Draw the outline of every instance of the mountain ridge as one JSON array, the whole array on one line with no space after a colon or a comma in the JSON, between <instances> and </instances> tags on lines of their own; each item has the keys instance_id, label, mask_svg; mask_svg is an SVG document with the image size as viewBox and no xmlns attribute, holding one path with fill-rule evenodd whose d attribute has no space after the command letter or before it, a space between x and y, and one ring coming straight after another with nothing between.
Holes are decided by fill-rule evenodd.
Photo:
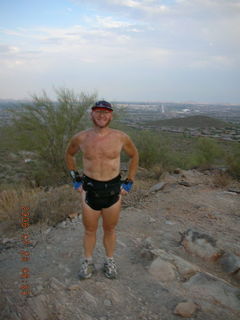
<instances>
[{"instance_id":1,"label":"mountain ridge","mask_svg":"<svg viewBox=\"0 0 240 320\"><path fill-rule=\"evenodd\" d=\"M233 126L233 125L225 121L217 119L212 117L200 115L193 115L195 116L190 116L182 118L176 118L166 119L160 120L148 121L148 124L162 126L180 127L201 128L210 128L208 127L223 128L229 126Z\"/></svg>"}]
</instances>

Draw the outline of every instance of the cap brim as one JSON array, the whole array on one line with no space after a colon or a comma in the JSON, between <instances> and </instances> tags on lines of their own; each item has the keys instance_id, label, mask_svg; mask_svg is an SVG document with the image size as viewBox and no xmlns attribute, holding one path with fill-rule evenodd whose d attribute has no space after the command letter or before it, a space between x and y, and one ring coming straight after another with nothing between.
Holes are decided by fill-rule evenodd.
<instances>
[{"instance_id":1,"label":"cap brim","mask_svg":"<svg viewBox=\"0 0 240 320\"><path fill-rule=\"evenodd\" d=\"M92 110L106 110L110 112L114 111L113 110L107 107L98 106L96 107L92 107Z\"/></svg>"}]
</instances>

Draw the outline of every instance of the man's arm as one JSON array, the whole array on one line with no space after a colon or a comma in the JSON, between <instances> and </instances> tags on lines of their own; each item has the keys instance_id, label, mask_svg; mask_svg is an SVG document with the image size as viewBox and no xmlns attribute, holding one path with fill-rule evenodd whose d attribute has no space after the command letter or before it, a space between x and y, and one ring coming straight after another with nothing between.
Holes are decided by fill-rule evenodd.
<instances>
[{"instance_id":1,"label":"man's arm","mask_svg":"<svg viewBox=\"0 0 240 320\"><path fill-rule=\"evenodd\" d=\"M79 135L75 135L70 141L68 145L66 150L65 157L66 164L70 172L69 172L71 176L73 181L74 189L80 191L78 192L82 192L82 178L77 170L76 165L75 155L79 150L80 149L79 144L80 143L79 139Z\"/></svg>"},{"instance_id":2,"label":"man's arm","mask_svg":"<svg viewBox=\"0 0 240 320\"><path fill-rule=\"evenodd\" d=\"M124 140L123 149L129 157L130 159L128 169L128 177L127 175L128 180L130 180L134 181L138 166L139 158L138 152L136 147L128 135L125 134L124 136Z\"/></svg>"},{"instance_id":3,"label":"man's arm","mask_svg":"<svg viewBox=\"0 0 240 320\"><path fill-rule=\"evenodd\" d=\"M71 170L76 170L76 165L75 154L79 151L80 147L79 146L79 142L78 135L74 135L76 136L73 136L68 145L66 150L65 157L66 164L68 169Z\"/></svg>"}]
</instances>

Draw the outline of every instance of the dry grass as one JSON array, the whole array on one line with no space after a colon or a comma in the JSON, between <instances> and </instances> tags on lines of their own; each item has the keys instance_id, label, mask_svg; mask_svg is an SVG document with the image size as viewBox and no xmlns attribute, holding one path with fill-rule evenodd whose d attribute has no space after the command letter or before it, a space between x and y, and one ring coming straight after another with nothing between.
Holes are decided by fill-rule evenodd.
<instances>
[{"instance_id":1,"label":"dry grass","mask_svg":"<svg viewBox=\"0 0 240 320\"><path fill-rule=\"evenodd\" d=\"M153 179L149 179L149 177L144 178L146 179L137 179L134 184L133 188L130 193L122 197L122 204L123 208L126 207L143 207L148 191L153 184L156 183L155 179L153 183Z\"/></svg>"},{"instance_id":2,"label":"dry grass","mask_svg":"<svg viewBox=\"0 0 240 320\"><path fill-rule=\"evenodd\" d=\"M132 191L128 194L123 197L122 198L122 206L123 208L130 207L142 207L144 200L146 196L146 192L144 192L144 190L137 188L136 189Z\"/></svg>"},{"instance_id":3,"label":"dry grass","mask_svg":"<svg viewBox=\"0 0 240 320\"><path fill-rule=\"evenodd\" d=\"M13 190L9 190L1 191L0 196L0 221L14 221L19 224L19 221L21 213L21 208L23 207L27 207L34 208L36 205L38 190L32 190L22 189L18 190L12 189Z\"/></svg>"},{"instance_id":4,"label":"dry grass","mask_svg":"<svg viewBox=\"0 0 240 320\"><path fill-rule=\"evenodd\" d=\"M221 187L219 188L229 186L232 182L233 181L232 177L228 174L224 172L219 172L214 175L212 180L215 187Z\"/></svg>"},{"instance_id":5,"label":"dry grass","mask_svg":"<svg viewBox=\"0 0 240 320\"><path fill-rule=\"evenodd\" d=\"M17 229L21 228L21 215L23 207L28 207L30 216L30 224L41 223L45 223L49 225L54 225L66 219L71 214L76 213L80 214L80 198L78 193L74 192L70 186L63 186L58 188L53 188L48 191L44 191L43 189L32 189L10 190L2 191L0 194L0 222L8 222L8 228Z\"/></svg>"}]
</instances>

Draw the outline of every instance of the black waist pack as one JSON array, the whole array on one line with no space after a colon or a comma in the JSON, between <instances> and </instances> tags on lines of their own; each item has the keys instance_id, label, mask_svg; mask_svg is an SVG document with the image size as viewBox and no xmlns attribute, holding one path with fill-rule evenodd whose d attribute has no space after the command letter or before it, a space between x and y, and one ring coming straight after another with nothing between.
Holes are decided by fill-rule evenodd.
<instances>
[{"instance_id":1,"label":"black waist pack","mask_svg":"<svg viewBox=\"0 0 240 320\"><path fill-rule=\"evenodd\" d=\"M100 198L113 196L118 194L120 193L121 183L121 177L120 175L117 177L109 181L98 181L88 177L84 175L83 178L83 189L90 195L96 198Z\"/></svg>"}]
</instances>

